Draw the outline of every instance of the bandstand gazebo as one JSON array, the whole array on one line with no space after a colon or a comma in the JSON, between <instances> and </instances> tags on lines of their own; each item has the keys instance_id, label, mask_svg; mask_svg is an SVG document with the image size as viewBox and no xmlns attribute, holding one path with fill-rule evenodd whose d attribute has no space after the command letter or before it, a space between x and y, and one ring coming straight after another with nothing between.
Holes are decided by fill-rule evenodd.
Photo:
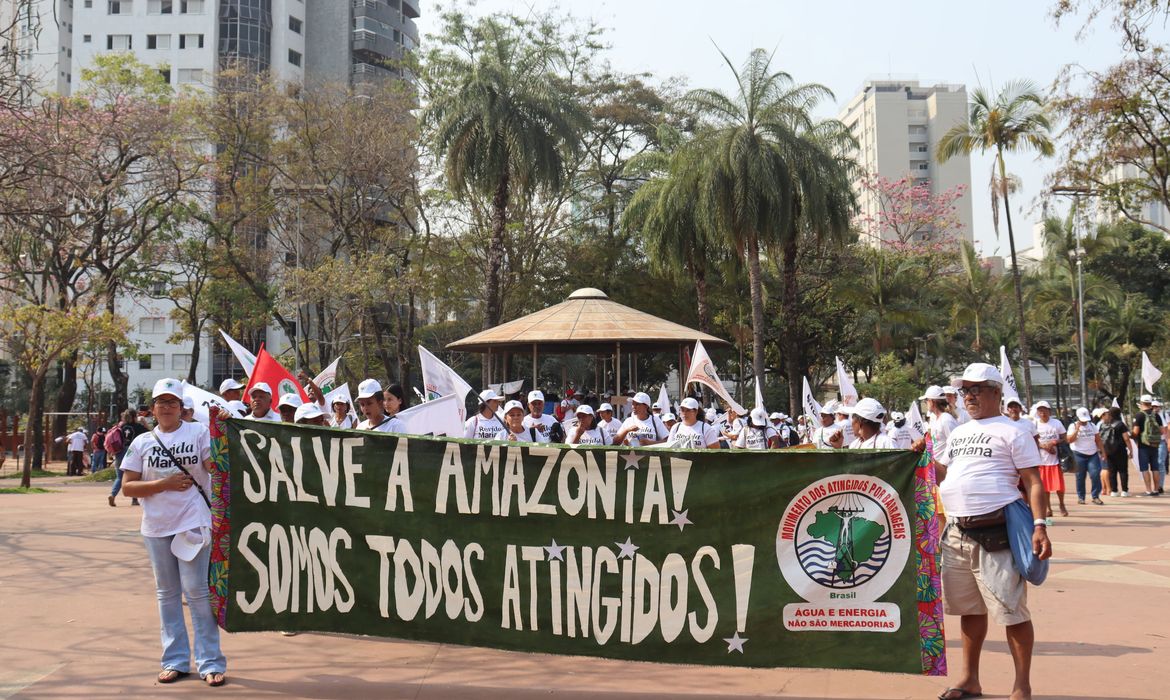
<instances>
[{"instance_id":1,"label":"bandstand gazebo","mask_svg":"<svg viewBox=\"0 0 1170 700\"><path fill-rule=\"evenodd\" d=\"M508 356L531 356L533 367L533 387L538 386L539 359L546 355L585 355L614 358L615 392L622 388L622 356L668 352L677 354L680 384L686 371L682 353L700 339L708 348L731 345L722 339L614 302L601 289L583 288L575 291L564 302L447 344L448 350L484 353L484 384L499 381L490 375L494 357L503 357L506 365ZM678 386L678 395L682 395L684 387Z\"/></svg>"}]
</instances>

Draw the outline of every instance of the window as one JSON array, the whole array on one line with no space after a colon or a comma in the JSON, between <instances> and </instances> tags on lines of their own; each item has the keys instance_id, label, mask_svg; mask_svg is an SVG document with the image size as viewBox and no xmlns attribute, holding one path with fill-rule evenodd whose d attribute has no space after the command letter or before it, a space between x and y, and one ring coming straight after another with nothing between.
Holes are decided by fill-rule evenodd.
<instances>
[{"instance_id":1,"label":"window","mask_svg":"<svg viewBox=\"0 0 1170 700\"><path fill-rule=\"evenodd\" d=\"M92 35L88 34L84 34L86 35L83 35L83 43L91 43L92 41Z\"/></svg>"},{"instance_id":2,"label":"window","mask_svg":"<svg viewBox=\"0 0 1170 700\"><path fill-rule=\"evenodd\" d=\"M108 15L127 15L132 14L132 0L108 0Z\"/></svg>"},{"instance_id":3,"label":"window","mask_svg":"<svg viewBox=\"0 0 1170 700\"><path fill-rule=\"evenodd\" d=\"M92 0L84 0L84 7L87 8L92 8Z\"/></svg>"},{"instance_id":4,"label":"window","mask_svg":"<svg viewBox=\"0 0 1170 700\"><path fill-rule=\"evenodd\" d=\"M174 0L150 0L148 8L148 14L172 14L173 10Z\"/></svg>"},{"instance_id":5,"label":"window","mask_svg":"<svg viewBox=\"0 0 1170 700\"><path fill-rule=\"evenodd\" d=\"M180 14L203 14L204 0L179 0L180 10Z\"/></svg>"},{"instance_id":6,"label":"window","mask_svg":"<svg viewBox=\"0 0 1170 700\"><path fill-rule=\"evenodd\" d=\"M204 34L182 34L180 36L179 49L185 49L204 48Z\"/></svg>"},{"instance_id":7,"label":"window","mask_svg":"<svg viewBox=\"0 0 1170 700\"><path fill-rule=\"evenodd\" d=\"M191 354L173 354L172 357L171 369L177 371L185 371L189 370L191 362Z\"/></svg>"},{"instance_id":8,"label":"window","mask_svg":"<svg viewBox=\"0 0 1170 700\"><path fill-rule=\"evenodd\" d=\"M132 35L124 34L118 35L107 35L107 50L132 50Z\"/></svg>"},{"instance_id":9,"label":"window","mask_svg":"<svg viewBox=\"0 0 1170 700\"><path fill-rule=\"evenodd\" d=\"M166 317L142 317L139 321L139 332L145 334L159 334L166 333Z\"/></svg>"},{"instance_id":10,"label":"window","mask_svg":"<svg viewBox=\"0 0 1170 700\"><path fill-rule=\"evenodd\" d=\"M151 34L147 36L147 49L152 49L165 50L171 48L171 35L167 34Z\"/></svg>"},{"instance_id":11,"label":"window","mask_svg":"<svg viewBox=\"0 0 1170 700\"><path fill-rule=\"evenodd\" d=\"M303 24L302 20L297 18L290 15L288 19L289 29L291 31L298 34L302 34Z\"/></svg>"},{"instance_id":12,"label":"window","mask_svg":"<svg viewBox=\"0 0 1170 700\"><path fill-rule=\"evenodd\" d=\"M302 54L296 51L290 49L288 52L288 60L291 64L299 67L302 63Z\"/></svg>"},{"instance_id":13,"label":"window","mask_svg":"<svg viewBox=\"0 0 1170 700\"><path fill-rule=\"evenodd\" d=\"M203 79L203 73L202 69L178 69L178 83L201 83Z\"/></svg>"},{"instance_id":14,"label":"window","mask_svg":"<svg viewBox=\"0 0 1170 700\"><path fill-rule=\"evenodd\" d=\"M159 354L148 354L144 355L139 355L138 364L139 362L139 369L165 369L165 355Z\"/></svg>"},{"instance_id":15,"label":"window","mask_svg":"<svg viewBox=\"0 0 1170 700\"><path fill-rule=\"evenodd\" d=\"M171 82L171 70L168 68L160 68L158 71L163 80L168 84L172 83Z\"/></svg>"}]
</instances>

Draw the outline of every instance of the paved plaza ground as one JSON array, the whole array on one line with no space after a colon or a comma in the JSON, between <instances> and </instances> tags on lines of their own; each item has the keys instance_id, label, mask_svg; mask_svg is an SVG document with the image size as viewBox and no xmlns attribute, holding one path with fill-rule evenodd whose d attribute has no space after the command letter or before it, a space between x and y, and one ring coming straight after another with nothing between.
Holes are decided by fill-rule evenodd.
<instances>
[{"instance_id":1,"label":"paved plaza ground","mask_svg":"<svg viewBox=\"0 0 1170 700\"><path fill-rule=\"evenodd\" d=\"M228 658L228 686L211 690L193 676L172 686L157 685L158 625L150 567L138 533L140 511L122 497L115 509L106 504L109 485L76 483L76 479L44 478L34 484L54 490L45 494L0 495L0 698L63 698L168 697L209 694L242 697L368 698L663 698L935 698L947 679L872 673L794 669L724 669L525 654L437 644L316 634L284 637L276 633L224 634L223 647ZM1029 592L1038 639L1033 683L1037 699L1166 698L1170 659L1170 497L1107 499L1104 506L1076 506L1050 530L1057 554L1048 583ZM1011 687L1011 665L1002 628L992 629L983 658L985 697L1006 697ZM947 618L948 655L952 670L959 667L958 620ZM0 487L16 486L16 480L2 479Z\"/></svg>"}]
</instances>

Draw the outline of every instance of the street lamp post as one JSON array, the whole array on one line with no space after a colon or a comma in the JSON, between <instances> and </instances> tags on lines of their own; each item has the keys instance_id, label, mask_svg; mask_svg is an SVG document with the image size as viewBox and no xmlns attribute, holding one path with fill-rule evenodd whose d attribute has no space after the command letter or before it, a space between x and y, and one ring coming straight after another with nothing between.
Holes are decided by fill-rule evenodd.
<instances>
[{"instance_id":1,"label":"street lamp post","mask_svg":"<svg viewBox=\"0 0 1170 700\"><path fill-rule=\"evenodd\" d=\"M1084 301L1083 294L1083 275L1082 271L1084 252L1074 210L1072 224L1076 247L1074 253L1075 257L1077 281L1078 339L1077 345L1079 358L1079 374L1082 405L1088 407L1088 400L1085 361ZM1090 188L1081 186L1056 186L1050 190L1052 194L1073 197L1074 208L1082 197L1094 197L1098 194Z\"/></svg>"}]
</instances>

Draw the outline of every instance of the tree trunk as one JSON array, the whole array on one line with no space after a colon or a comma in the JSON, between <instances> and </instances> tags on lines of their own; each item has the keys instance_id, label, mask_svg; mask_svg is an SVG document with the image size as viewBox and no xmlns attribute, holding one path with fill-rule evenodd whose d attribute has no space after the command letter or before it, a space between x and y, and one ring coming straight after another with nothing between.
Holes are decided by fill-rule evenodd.
<instances>
[{"instance_id":1,"label":"tree trunk","mask_svg":"<svg viewBox=\"0 0 1170 700\"><path fill-rule=\"evenodd\" d=\"M499 325L502 313L502 301L500 297L500 276L503 263L504 245L504 238L507 221L507 209L509 202L509 175L505 172L500 179L492 201L492 234L488 252L488 267L484 294L485 298L484 329L488 329Z\"/></svg>"},{"instance_id":2,"label":"tree trunk","mask_svg":"<svg viewBox=\"0 0 1170 700\"><path fill-rule=\"evenodd\" d=\"M782 256L782 316L781 351L789 388L789 415L794 416L801 415L802 398L800 395L804 373L803 365L796 325L799 317L797 282L797 262L798 246L796 230L792 230L784 242Z\"/></svg>"},{"instance_id":3,"label":"tree trunk","mask_svg":"<svg viewBox=\"0 0 1170 700\"><path fill-rule=\"evenodd\" d=\"M192 327L192 341L191 358L186 381L190 386L198 386L197 378L197 371L201 353L201 327L194 325Z\"/></svg>"},{"instance_id":4,"label":"tree trunk","mask_svg":"<svg viewBox=\"0 0 1170 700\"><path fill-rule=\"evenodd\" d=\"M710 333L710 313L708 297L708 285L706 277L706 265L696 261L693 253L688 253L687 270L695 282L696 308L698 316L698 327L701 332Z\"/></svg>"},{"instance_id":5,"label":"tree trunk","mask_svg":"<svg viewBox=\"0 0 1170 700\"><path fill-rule=\"evenodd\" d=\"M1021 278L1017 262L1017 255L1012 224L1008 191L1006 180L1006 170L1001 152L999 158L1000 176L1011 258L1014 290L1016 301L1018 320L1020 359L1023 369L1025 400L1030 407L1033 400L1030 367L1029 347L1026 332L1026 325L1022 292Z\"/></svg>"},{"instance_id":6,"label":"tree trunk","mask_svg":"<svg viewBox=\"0 0 1170 700\"><path fill-rule=\"evenodd\" d=\"M751 309L752 313L753 363L754 376L763 386L765 361L764 346L765 329L764 324L764 305L762 279L762 272L759 257L759 246L758 237L753 234L748 241L747 252L748 256Z\"/></svg>"},{"instance_id":7,"label":"tree trunk","mask_svg":"<svg viewBox=\"0 0 1170 700\"><path fill-rule=\"evenodd\" d=\"M57 394L54 409L59 414L67 413L71 411L77 396L78 384L78 377L77 362L79 354L76 350L63 356L62 363L62 382ZM55 415L51 423L51 429L54 435L62 435L68 432L66 427L70 417L65 415Z\"/></svg>"},{"instance_id":8,"label":"tree trunk","mask_svg":"<svg viewBox=\"0 0 1170 700\"><path fill-rule=\"evenodd\" d=\"M128 407L128 374L122 370L119 361L118 343L114 341L106 343L107 363L113 388L113 402L119 413ZM110 314L116 314L116 295L112 284L107 281L106 308Z\"/></svg>"},{"instance_id":9,"label":"tree trunk","mask_svg":"<svg viewBox=\"0 0 1170 700\"><path fill-rule=\"evenodd\" d=\"M40 427L42 424L45 372L43 371L32 377L32 383L29 407L29 414L24 433L24 456L22 468L21 488L31 488L31 471L41 466L40 462L42 439Z\"/></svg>"}]
</instances>

